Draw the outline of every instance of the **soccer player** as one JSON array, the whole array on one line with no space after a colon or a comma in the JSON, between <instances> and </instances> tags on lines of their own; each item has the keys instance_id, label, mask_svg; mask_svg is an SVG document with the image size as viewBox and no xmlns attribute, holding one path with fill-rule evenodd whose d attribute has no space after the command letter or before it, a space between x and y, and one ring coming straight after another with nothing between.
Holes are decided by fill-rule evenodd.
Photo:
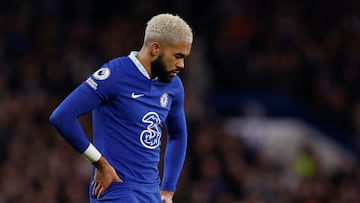
<instances>
[{"instance_id":1,"label":"soccer player","mask_svg":"<svg viewBox=\"0 0 360 203\"><path fill-rule=\"evenodd\" d=\"M184 108L184 90L181 80L177 75L184 67L184 60L190 53L193 37L192 31L188 24L179 16L170 14L160 14L151 18L147 23L142 49L137 52L133 51L127 56L118 57L107 62L91 75L70 94L66 97L50 116L50 122L72 147L93 164L94 171L89 189L90 203L102 202L113 203L147 203L172 202L175 189L184 162L187 143L187 132ZM93 127L93 143L88 139L78 121L78 117L92 111ZM160 139L162 135L162 128L166 128L167 134L167 142L164 160L164 171L162 180L160 180L158 166L160 158Z\"/></svg>"}]
</instances>

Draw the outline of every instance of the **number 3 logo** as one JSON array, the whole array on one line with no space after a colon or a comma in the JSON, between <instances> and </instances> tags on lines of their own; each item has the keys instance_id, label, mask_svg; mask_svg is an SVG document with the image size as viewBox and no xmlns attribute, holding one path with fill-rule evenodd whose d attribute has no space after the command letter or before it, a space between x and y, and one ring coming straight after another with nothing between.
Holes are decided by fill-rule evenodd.
<instances>
[{"instance_id":1,"label":"number 3 logo","mask_svg":"<svg viewBox=\"0 0 360 203\"><path fill-rule=\"evenodd\" d=\"M161 122L159 115L155 112L148 112L143 116L142 121L143 123L147 124L147 126L146 130L143 130L140 136L140 141L142 145L149 149L153 149L157 148L160 144L161 132L160 126Z\"/></svg>"}]
</instances>

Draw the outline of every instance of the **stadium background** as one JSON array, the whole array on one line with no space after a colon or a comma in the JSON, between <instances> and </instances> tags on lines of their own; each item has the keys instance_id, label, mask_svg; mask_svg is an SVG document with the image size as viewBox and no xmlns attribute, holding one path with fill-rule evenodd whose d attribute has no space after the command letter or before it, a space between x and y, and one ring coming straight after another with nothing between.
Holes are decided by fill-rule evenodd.
<instances>
[{"instance_id":1,"label":"stadium background","mask_svg":"<svg viewBox=\"0 0 360 203\"><path fill-rule=\"evenodd\" d=\"M75 87L107 60L140 48L146 20L160 12L169 12L181 15L193 27L195 39L191 56L187 60L186 69L182 74L186 89L186 108L189 126L189 146L188 155L175 198L175 202L218 203L243 202L290 203L360 203L360 169L358 159L360 144L360 2L356 0L307 0L301 1L279 0L211 0L205 1L143 0L125 1L73 0L14 0L0 2L0 203L87 203L87 190L91 166L68 146L49 124L48 117L57 104ZM81 119L87 133L91 135L90 117L86 116Z\"/></svg>"}]
</instances>

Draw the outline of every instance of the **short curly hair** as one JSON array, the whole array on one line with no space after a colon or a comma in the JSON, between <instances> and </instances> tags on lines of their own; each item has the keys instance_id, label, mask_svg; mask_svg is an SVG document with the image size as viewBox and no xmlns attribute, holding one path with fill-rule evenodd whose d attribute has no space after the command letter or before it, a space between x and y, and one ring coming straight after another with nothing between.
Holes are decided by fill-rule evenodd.
<instances>
[{"instance_id":1,"label":"short curly hair","mask_svg":"<svg viewBox=\"0 0 360 203\"><path fill-rule=\"evenodd\" d=\"M165 40L169 42L174 41L181 41L185 42L192 43L193 39L193 35L192 30L188 24L180 17L176 15L166 13L164 14L159 14L151 18L148 22L145 30L145 34L144 41L147 42L151 40Z\"/></svg>"}]
</instances>

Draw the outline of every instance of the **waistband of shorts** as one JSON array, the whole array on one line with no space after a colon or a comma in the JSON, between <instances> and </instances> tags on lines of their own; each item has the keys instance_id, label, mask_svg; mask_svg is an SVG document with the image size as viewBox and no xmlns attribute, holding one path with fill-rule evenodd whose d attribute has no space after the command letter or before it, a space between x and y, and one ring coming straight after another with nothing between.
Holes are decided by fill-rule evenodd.
<instances>
[{"instance_id":1,"label":"waistband of shorts","mask_svg":"<svg viewBox=\"0 0 360 203\"><path fill-rule=\"evenodd\" d=\"M145 183L127 182L112 182L108 189L109 190L116 190L129 191L129 190L146 192L153 193L159 193L160 191L159 183Z\"/></svg>"}]
</instances>

